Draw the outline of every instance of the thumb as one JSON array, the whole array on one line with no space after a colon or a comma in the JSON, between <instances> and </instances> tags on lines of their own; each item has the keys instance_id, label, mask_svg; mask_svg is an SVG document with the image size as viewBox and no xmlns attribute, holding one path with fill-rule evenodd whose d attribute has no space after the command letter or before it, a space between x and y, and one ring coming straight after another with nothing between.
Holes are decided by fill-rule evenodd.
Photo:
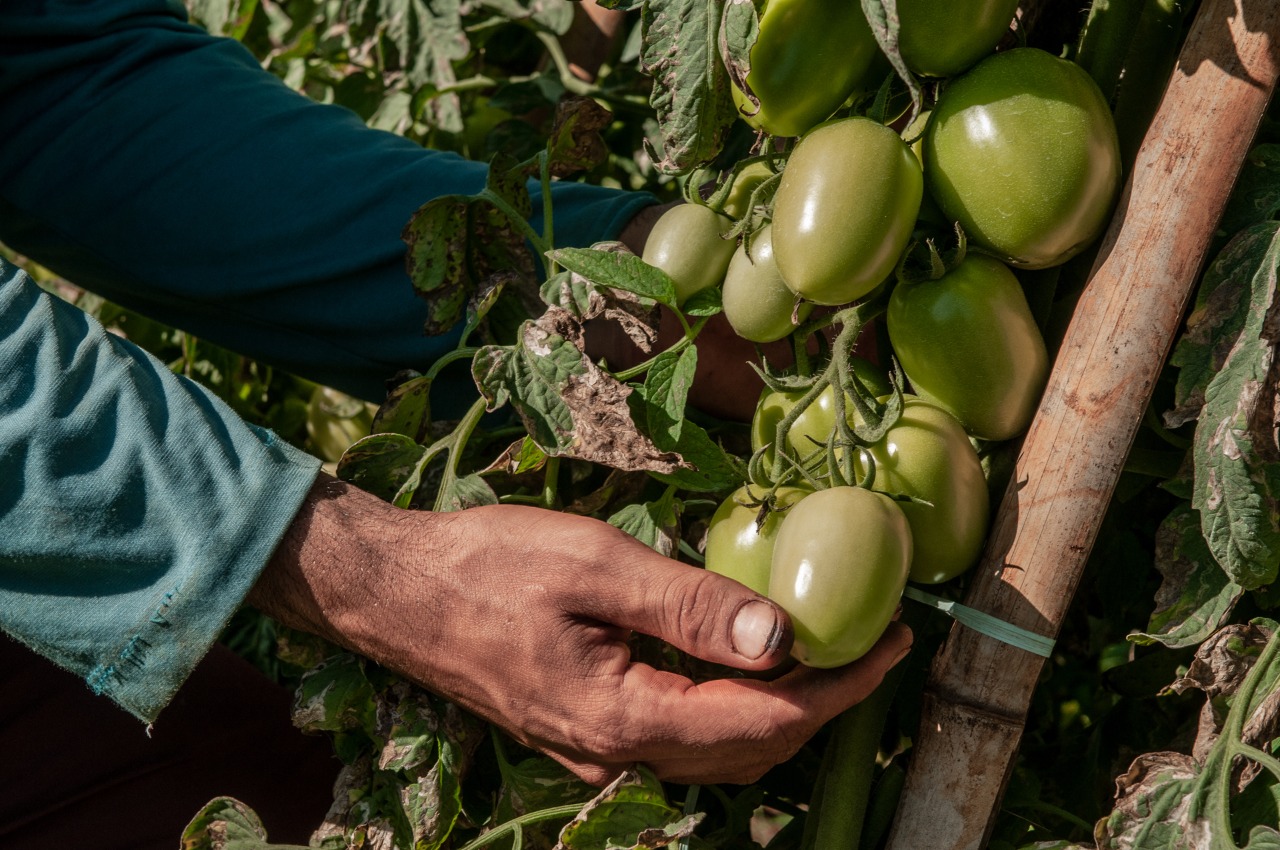
<instances>
[{"instance_id":1,"label":"thumb","mask_svg":"<svg viewBox=\"0 0 1280 850\"><path fill-rule=\"evenodd\" d=\"M794 636L790 619L780 606L730 578L663 557L641 547L635 558L618 559L603 571L602 581L592 583L597 596L591 603L592 611L582 610L577 612L621 627L658 637L686 652L708 661L746 670L767 670L787 659Z\"/></svg>"}]
</instances>

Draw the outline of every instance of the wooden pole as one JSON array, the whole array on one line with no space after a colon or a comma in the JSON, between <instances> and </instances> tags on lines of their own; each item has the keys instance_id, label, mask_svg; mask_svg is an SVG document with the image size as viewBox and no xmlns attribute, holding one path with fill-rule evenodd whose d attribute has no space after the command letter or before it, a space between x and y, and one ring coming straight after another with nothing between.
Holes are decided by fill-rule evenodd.
<instances>
[{"instance_id":1,"label":"wooden pole","mask_svg":"<svg viewBox=\"0 0 1280 850\"><path fill-rule=\"evenodd\" d=\"M1280 3L1275 0L1203 0L1163 100L1144 141L1086 289L1076 309L969 592L965 604L1043 635L1056 637L1077 586L1122 467L1201 270L1214 231L1280 74ZM1043 659L956 625L935 659L924 698L922 720L889 850L975 850L985 845L1011 770Z\"/></svg>"}]
</instances>

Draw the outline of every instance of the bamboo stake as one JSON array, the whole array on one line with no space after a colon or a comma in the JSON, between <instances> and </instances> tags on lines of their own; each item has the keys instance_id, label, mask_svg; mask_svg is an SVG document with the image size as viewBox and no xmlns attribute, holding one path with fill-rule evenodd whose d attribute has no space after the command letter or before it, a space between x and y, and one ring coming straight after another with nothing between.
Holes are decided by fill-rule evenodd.
<instances>
[{"instance_id":1,"label":"bamboo stake","mask_svg":"<svg viewBox=\"0 0 1280 850\"><path fill-rule=\"evenodd\" d=\"M1037 415L1028 433L965 604L1038 633L1055 638L1080 579L1109 500L1203 264L1210 240L1280 74L1280 4L1273 0L1204 0L1105 238L1093 276L1076 309ZM934 661L924 700L921 725L889 850L974 850L985 845L1010 773L1043 659L956 625Z\"/></svg>"}]
</instances>

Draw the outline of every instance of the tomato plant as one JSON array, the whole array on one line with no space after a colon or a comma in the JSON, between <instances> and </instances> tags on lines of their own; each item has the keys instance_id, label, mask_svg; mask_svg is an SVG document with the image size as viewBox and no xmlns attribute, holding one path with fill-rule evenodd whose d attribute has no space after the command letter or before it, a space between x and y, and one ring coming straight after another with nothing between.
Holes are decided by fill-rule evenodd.
<instances>
[{"instance_id":1,"label":"tomato plant","mask_svg":"<svg viewBox=\"0 0 1280 850\"><path fill-rule=\"evenodd\" d=\"M779 269L788 286L799 295L818 304L837 305L854 301L872 291L891 273L909 239L921 204L923 185L920 166L911 150L893 130L866 118L851 118L824 124L799 141L788 162L776 195L773 223L773 243Z\"/></svg>"},{"instance_id":2,"label":"tomato plant","mask_svg":"<svg viewBox=\"0 0 1280 850\"><path fill-rule=\"evenodd\" d=\"M799 136L829 116L851 96L870 68L879 50L859 4L842 0L767 0L760 18L758 38L750 52L751 68L745 84L759 104L757 109L743 90L734 86L733 97L740 114L752 126L776 136Z\"/></svg>"},{"instance_id":3,"label":"tomato plant","mask_svg":"<svg viewBox=\"0 0 1280 850\"><path fill-rule=\"evenodd\" d=\"M764 489L743 485L723 501L711 518L706 541L706 569L736 580L762 595L768 595L772 556L777 533L788 511L814 491L797 487L779 487L766 506L761 502L765 494Z\"/></svg>"},{"instance_id":4,"label":"tomato plant","mask_svg":"<svg viewBox=\"0 0 1280 850\"><path fill-rule=\"evenodd\" d=\"M996 259L971 253L955 268L937 280L899 283L892 292L886 319L889 335L902 366L917 394L954 415L971 434L987 440L1005 440L1022 432L1030 422L1048 375L1048 359L1043 338L1034 320L1020 285L1013 273Z\"/></svg>"},{"instance_id":5,"label":"tomato plant","mask_svg":"<svg viewBox=\"0 0 1280 850\"><path fill-rule=\"evenodd\" d=\"M899 45L903 59L912 71L928 77L948 77L964 71L993 50L998 42L1008 31L1018 4L1017 0L898 0L897 9L901 22Z\"/></svg>"},{"instance_id":6,"label":"tomato plant","mask_svg":"<svg viewBox=\"0 0 1280 850\"><path fill-rule=\"evenodd\" d=\"M929 190L949 217L961 223L969 239L1015 266L1039 269L1063 263L1097 238L1105 225L1120 186L1121 165L1114 120L1097 85L1079 66L1038 49L1024 48L993 55L950 83L942 93L928 123L923 144L924 170Z\"/></svg>"},{"instance_id":7,"label":"tomato plant","mask_svg":"<svg viewBox=\"0 0 1280 850\"><path fill-rule=\"evenodd\" d=\"M911 529L900 507L887 496L857 487L842 486L816 492L798 503L787 513L775 540L768 596L789 612L795 629L794 658L809 666L826 668L844 665L862 656L875 644L895 613L908 575L912 551Z\"/></svg>"},{"instance_id":8,"label":"tomato plant","mask_svg":"<svg viewBox=\"0 0 1280 850\"><path fill-rule=\"evenodd\" d=\"M746 241L735 251L725 275L723 289L723 306L725 317L738 335L753 342L766 343L782 339L794 330L793 313L798 321L803 321L811 313L813 305L805 302L797 303L796 296L786 285L778 271L773 249L771 228L767 227L757 233L749 246Z\"/></svg>"},{"instance_id":9,"label":"tomato plant","mask_svg":"<svg viewBox=\"0 0 1280 850\"><path fill-rule=\"evenodd\" d=\"M864 467L868 455L874 463L873 489L888 494L913 497L927 503L904 501L897 503L910 524L914 546L910 572L911 581L934 584L950 580L972 566L981 551L987 533L989 509L988 491L980 460L959 422L945 411L918 398L906 398L900 417L882 439L859 452L859 467Z\"/></svg>"}]
</instances>

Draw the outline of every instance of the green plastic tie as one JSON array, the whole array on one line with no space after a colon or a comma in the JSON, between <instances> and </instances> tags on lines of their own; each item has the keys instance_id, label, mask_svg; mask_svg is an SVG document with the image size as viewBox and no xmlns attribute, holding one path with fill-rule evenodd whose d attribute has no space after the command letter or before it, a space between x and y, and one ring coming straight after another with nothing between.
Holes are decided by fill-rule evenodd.
<instances>
[{"instance_id":1,"label":"green plastic tie","mask_svg":"<svg viewBox=\"0 0 1280 850\"><path fill-rule=\"evenodd\" d=\"M957 602L939 597L908 585L903 594L905 597L937 609L968 628L1007 644L1045 658L1050 657L1055 640L1019 627L1000 619Z\"/></svg>"}]
</instances>

